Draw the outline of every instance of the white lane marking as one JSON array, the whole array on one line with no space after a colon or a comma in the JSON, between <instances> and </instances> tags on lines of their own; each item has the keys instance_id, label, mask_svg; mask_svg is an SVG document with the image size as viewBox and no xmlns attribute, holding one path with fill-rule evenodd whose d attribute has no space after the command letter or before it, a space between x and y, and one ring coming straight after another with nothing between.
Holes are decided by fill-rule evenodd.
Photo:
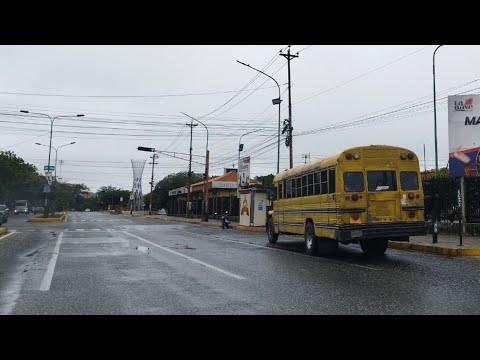
<instances>
[{"instance_id":1,"label":"white lane marking","mask_svg":"<svg viewBox=\"0 0 480 360\"><path fill-rule=\"evenodd\" d=\"M63 231L59 236L51 258L48 266L44 276L39 290L44 291L49 291L54 272L55 267L63 235Z\"/></svg>"},{"instance_id":2,"label":"white lane marking","mask_svg":"<svg viewBox=\"0 0 480 360\"><path fill-rule=\"evenodd\" d=\"M64 219L64 222L67 222L68 215L66 215Z\"/></svg>"},{"instance_id":3,"label":"white lane marking","mask_svg":"<svg viewBox=\"0 0 480 360\"><path fill-rule=\"evenodd\" d=\"M77 231L84 231L84 229L74 229Z\"/></svg>"},{"instance_id":4,"label":"white lane marking","mask_svg":"<svg viewBox=\"0 0 480 360\"><path fill-rule=\"evenodd\" d=\"M199 264L211 269L212 269L224 274L240 280L245 280L245 278L214 266L191 257L175 251L156 244L148 240L142 238L133 234L129 233L125 231L121 231L124 233L130 236L134 237L138 239L146 242L161 249L179 256L192 261Z\"/></svg>"},{"instance_id":5,"label":"white lane marking","mask_svg":"<svg viewBox=\"0 0 480 360\"><path fill-rule=\"evenodd\" d=\"M94 231L100 231L102 229L91 229Z\"/></svg>"},{"instance_id":6,"label":"white lane marking","mask_svg":"<svg viewBox=\"0 0 480 360\"><path fill-rule=\"evenodd\" d=\"M4 236L0 236L0 240L10 236L16 233L17 233L17 231L13 231L9 233L8 233L5 235Z\"/></svg>"},{"instance_id":7,"label":"white lane marking","mask_svg":"<svg viewBox=\"0 0 480 360\"><path fill-rule=\"evenodd\" d=\"M207 238L208 240L221 241L231 242L251 246L263 248L271 250L285 252L309 258L316 260L321 260L329 262L361 268L378 271L382 269L367 266L348 263L338 261L331 259L319 257L315 257L308 255L295 252L285 249L272 247L268 246L260 245L233 240L230 240L222 238ZM198 236L198 234L187 231L184 232L193 234Z\"/></svg>"}]
</instances>

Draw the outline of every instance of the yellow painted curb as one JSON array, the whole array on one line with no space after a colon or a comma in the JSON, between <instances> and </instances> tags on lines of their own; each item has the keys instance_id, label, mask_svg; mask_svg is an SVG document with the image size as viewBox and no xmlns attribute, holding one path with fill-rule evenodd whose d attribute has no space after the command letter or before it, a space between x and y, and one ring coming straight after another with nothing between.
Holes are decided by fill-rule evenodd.
<instances>
[{"instance_id":1,"label":"yellow painted curb","mask_svg":"<svg viewBox=\"0 0 480 360\"><path fill-rule=\"evenodd\" d=\"M57 218L48 217L46 218L32 218L27 221L29 222L61 222L65 220L66 214L65 212L61 217Z\"/></svg>"},{"instance_id":2,"label":"yellow painted curb","mask_svg":"<svg viewBox=\"0 0 480 360\"><path fill-rule=\"evenodd\" d=\"M480 256L480 248L449 248L436 245L422 244L409 243L405 242L401 242L389 241L389 248L399 249L404 250L411 250L438 254L452 256Z\"/></svg>"},{"instance_id":3,"label":"yellow painted curb","mask_svg":"<svg viewBox=\"0 0 480 360\"><path fill-rule=\"evenodd\" d=\"M0 236L3 235L5 235L7 232L7 228L0 228Z\"/></svg>"},{"instance_id":4,"label":"yellow painted curb","mask_svg":"<svg viewBox=\"0 0 480 360\"><path fill-rule=\"evenodd\" d=\"M238 230L243 230L255 232L262 233L266 233L266 231L265 227L254 227L241 225L237 225L237 226L233 227Z\"/></svg>"}]
</instances>

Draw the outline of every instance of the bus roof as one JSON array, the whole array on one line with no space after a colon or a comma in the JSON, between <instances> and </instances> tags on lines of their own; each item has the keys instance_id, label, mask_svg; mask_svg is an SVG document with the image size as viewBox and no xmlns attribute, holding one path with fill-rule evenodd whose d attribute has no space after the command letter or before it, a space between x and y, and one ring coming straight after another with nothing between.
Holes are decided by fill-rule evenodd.
<instances>
[{"instance_id":1,"label":"bus roof","mask_svg":"<svg viewBox=\"0 0 480 360\"><path fill-rule=\"evenodd\" d=\"M327 156L323 158L286 170L278 174L274 178L274 183L285 179L294 176L307 172L330 167L337 165L341 155L347 152L359 152L366 149L379 150L398 150L408 152L413 152L405 148L387 145L369 145L365 146L359 146L350 148L343 151L334 155Z\"/></svg>"}]
</instances>

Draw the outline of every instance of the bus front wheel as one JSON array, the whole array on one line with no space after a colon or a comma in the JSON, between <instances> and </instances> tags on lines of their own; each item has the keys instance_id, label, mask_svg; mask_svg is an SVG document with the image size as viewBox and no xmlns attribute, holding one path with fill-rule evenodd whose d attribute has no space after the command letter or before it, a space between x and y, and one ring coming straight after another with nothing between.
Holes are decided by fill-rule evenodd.
<instances>
[{"instance_id":1,"label":"bus front wheel","mask_svg":"<svg viewBox=\"0 0 480 360\"><path fill-rule=\"evenodd\" d=\"M314 225L310 222L309 221L306 225L305 232L305 252L309 255L315 255L317 250L317 240L315 236Z\"/></svg>"},{"instance_id":2,"label":"bus front wheel","mask_svg":"<svg viewBox=\"0 0 480 360\"><path fill-rule=\"evenodd\" d=\"M274 232L273 219L271 218L269 218L267 224L267 229L268 239L269 243L274 244L277 242L279 235L279 234Z\"/></svg>"},{"instance_id":3,"label":"bus front wheel","mask_svg":"<svg viewBox=\"0 0 480 360\"><path fill-rule=\"evenodd\" d=\"M374 239L372 240L361 240L360 242L361 248L365 255L374 256L384 254L388 247L388 239Z\"/></svg>"}]
</instances>

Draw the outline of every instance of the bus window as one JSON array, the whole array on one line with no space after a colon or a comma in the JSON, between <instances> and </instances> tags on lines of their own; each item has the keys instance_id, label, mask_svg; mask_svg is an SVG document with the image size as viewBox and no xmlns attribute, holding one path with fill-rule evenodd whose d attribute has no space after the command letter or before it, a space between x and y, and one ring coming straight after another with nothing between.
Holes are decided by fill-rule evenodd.
<instances>
[{"instance_id":1,"label":"bus window","mask_svg":"<svg viewBox=\"0 0 480 360\"><path fill-rule=\"evenodd\" d=\"M384 191L396 191L397 189L395 171L368 171L367 174L368 192Z\"/></svg>"},{"instance_id":2,"label":"bus window","mask_svg":"<svg viewBox=\"0 0 480 360\"><path fill-rule=\"evenodd\" d=\"M289 178L286 182L286 198L292 198L292 180L290 179Z\"/></svg>"},{"instance_id":3,"label":"bus window","mask_svg":"<svg viewBox=\"0 0 480 360\"><path fill-rule=\"evenodd\" d=\"M314 193L315 195L319 195L320 193L320 173L315 173L314 176Z\"/></svg>"},{"instance_id":4,"label":"bus window","mask_svg":"<svg viewBox=\"0 0 480 360\"><path fill-rule=\"evenodd\" d=\"M329 193L335 193L335 169L329 169Z\"/></svg>"},{"instance_id":5,"label":"bus window","mask_svg":"<svg viewBox=\"0 0 480 360\"><path fill-rule=\"evenodd\" d=\"M302 196L301 193L302 186L301 183L301 177L298 177L296 180L296 197L300 197Z\"/></svg>"},{"instance_id":6,"label":"bus window","mask_svg":"<svg viewBox=\"0 0 480 360\"><path fill-rule=\"evenodd\" d=\"M304 175L302 178L302 196L308 196L308 188L307 179L307 175Z\"/></svg>"},{"instance_id":7,"label":"bus window","mask_svg":"<svg viewBox=\"0 0 480 360\"><path fill-rule=\"evenodd\" d=\"M328 191L327 176L327 172L326 170L322 170L320 174L321 174L321 194L326 194Z\"/></svg>"},{"instance_id":8,"label":"bus window","mask_svg":"<svg viewBox=\"0 0 480 360\"><path fill-rule=\"evenodd\" d=\"M314 176L313 174L309 174L308 177L308 194L309 196L314 195L313 184L313 176Z\"/></svg>"},{"instance_id":9,"label":"bus window","mask_svg":"<svg viewBox=\"0 0 480 360\"><path fill-rule=\"evenodd\" d=\"M418 190L419 188L418 180L418 176L417 172L400 172L400 176L401 188L403 190Z\"/></svg>"},{"instance_id":10,"label":"bus window","mask_svg":"<svg viewBox=\"0 0 480 360\"><path fill-rule=\"evenodd\" d=\"M283 197L283 184L281 181L278 185L278 194L277 199L282 199Z\"/></svg>"},{"instance_id":11,"label":"bus window","mask_svg":"<svg viewBox=\"0 0 480 360\"><path fill-rule=\"evenodd\" d=\"M359 172L347 172L345 173L344 174L344 191L347 192L363 192L364 190L364 178L363 173Z\"/></svg>"}]
</instances>

